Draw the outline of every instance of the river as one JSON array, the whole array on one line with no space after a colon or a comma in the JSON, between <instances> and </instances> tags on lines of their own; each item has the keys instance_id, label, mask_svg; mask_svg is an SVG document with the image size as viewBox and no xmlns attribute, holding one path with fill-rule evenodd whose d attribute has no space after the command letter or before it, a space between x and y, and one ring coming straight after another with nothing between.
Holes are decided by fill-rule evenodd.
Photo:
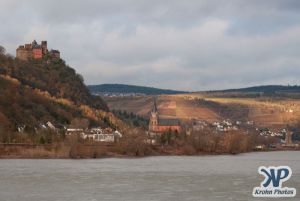
<instances>
[{"instance_id":1,"label":"river","mask_svg":"<svg viewBox=\"0 0 300 201\"><path fill-rule=\"evenodd\" d=\"M300 192L300 151L286 151L284 152L260 152L235 155L209 156L163 156L128 159L118 158L73 160L69 159L0 159L0 201L7 201L120 201L183 201L188 200L192 201L239 200L273 200L271 199L252 198L253 187L259 186L263 179L257 172L258 166L271 166L288 165L293 170L293 174L289 181L285 182L283 186L294 187ZM279 200L300 200L299 194L294 198L288 198Z\"/></svg>"}]
</instances>

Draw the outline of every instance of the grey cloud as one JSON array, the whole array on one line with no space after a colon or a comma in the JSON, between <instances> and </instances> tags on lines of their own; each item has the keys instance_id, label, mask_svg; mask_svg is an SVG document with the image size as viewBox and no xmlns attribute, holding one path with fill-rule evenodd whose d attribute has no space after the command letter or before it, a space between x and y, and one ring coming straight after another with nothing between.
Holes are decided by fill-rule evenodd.
<instances>
[{"instance_id":1,"label":"grey cloud","mask_svg":"<svg viewBox=\"0 0 300 201\"><path fill-rule=\"evenodd\" d=\"M56 0L48 1L29 0L25 1L15 0L2 0L0 4L0 19L2 26L0 33L0 42L10 53L14 53L15 49L18 45L35 39L40 40L47 39L50 47L61 50L63 58L83 76L87 84L110 83L121 83L147 85L157 87L190 90L202 90L228 88L264 84L300 84L298 80L299 75L300 25L300 3L296 0L256 0L250 1L228 0L187 1L175 0L158 1L134 0L104 0L100 1L86 0L61 1Z\"/></svg>"}]
</instances>

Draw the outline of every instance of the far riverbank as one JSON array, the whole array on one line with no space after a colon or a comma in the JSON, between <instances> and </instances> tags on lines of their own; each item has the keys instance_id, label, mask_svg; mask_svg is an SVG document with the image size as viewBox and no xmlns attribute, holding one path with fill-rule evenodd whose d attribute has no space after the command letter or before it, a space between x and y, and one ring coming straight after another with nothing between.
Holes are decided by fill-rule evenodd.
<instances>
[{"instance_id":1,"label":"far riverbank","mask_svg":"<svg viewBox=\"0 0 300 201\"><path fill-rule=\"evenodd\" d=\"M0 144L0 159L64 159L105 158L124 158L128 157L132 158L134 157L157 156L194 156L213 155L217 155L240 154L238 153L216 152L208 152L200 151L196 152L186 147L160 146L152 146L151 149L147 150L140 151L139 149L127 152L123 152L120 148L112 144L79 144L71 145L61 143L57 144L36 145L32 144ZM296 150L300 150L299 148L292 148L284 147L286 148L275 149L257 150L253 150L253 152L276 151Z\"/></svg>"}]
</instances>

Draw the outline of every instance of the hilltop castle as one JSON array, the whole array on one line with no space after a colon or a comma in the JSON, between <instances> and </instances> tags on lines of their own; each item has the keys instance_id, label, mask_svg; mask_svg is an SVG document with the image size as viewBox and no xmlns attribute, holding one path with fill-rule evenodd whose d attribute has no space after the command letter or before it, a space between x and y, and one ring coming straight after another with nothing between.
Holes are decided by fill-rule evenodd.
<instances>
[{"instance_id":1,"label":"hilltop castle","mask_svg":"<svg viewBox=\"0 0 300 201\"><path fill-rule=\"evenodd\" d=\"M60 59L60 52L57 50L52 50L48 51L47 46L47 41L41 41L41 44L38 44L35 40L30 44L20 45L16 50L16 57L21 60L25 60L26 61L30 59L41 59L46 56L48 56L53 59Z\"/></svg>"},{"instance_id":2,"label":"hilltop castle","mask_svg":"<svg viewBox=\"0 0 300 201\"><path fill-rule=\"evenodd\" d=\"M149 132L154 133L162 133L170 130L179 132L181 131L181 127L180 122L178 119L172 119L160 118L159 115L157 108L156 101L156 99L154 99L154 104L150 115L149 128Z\"/></svg>"}]
</instances>

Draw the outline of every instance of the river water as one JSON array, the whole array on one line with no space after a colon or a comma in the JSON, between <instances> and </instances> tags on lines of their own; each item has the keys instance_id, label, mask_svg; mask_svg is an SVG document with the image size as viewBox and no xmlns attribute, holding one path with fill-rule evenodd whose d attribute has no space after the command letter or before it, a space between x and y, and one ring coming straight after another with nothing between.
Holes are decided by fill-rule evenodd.
<instances>
[{"instance_id":1,"label":"river water","mask_svg":"<svg viewBox=\"0 0 300 201\"><path fill-rule=\"evenodd\" d=\"M285 182L283 186L294 187L300 192L300 152L285 152L264 152L250 153L231 156L168 156L127 159L112 158L108 159L68 160L60 159L56 160L48 159L33 160L29 159L16 159L0 160L0 201L104 201L108 200L115 201L182 201L189 200L193 201L236 200L273 200L269 198L252 198L253 187L259 186L263 179L257 172L258 166L271 166L288 165L293 170L293 174L289 181ZM294 198L278 199L280 200L300 200L299 194Z\"/></svg>"}]
</instances>

